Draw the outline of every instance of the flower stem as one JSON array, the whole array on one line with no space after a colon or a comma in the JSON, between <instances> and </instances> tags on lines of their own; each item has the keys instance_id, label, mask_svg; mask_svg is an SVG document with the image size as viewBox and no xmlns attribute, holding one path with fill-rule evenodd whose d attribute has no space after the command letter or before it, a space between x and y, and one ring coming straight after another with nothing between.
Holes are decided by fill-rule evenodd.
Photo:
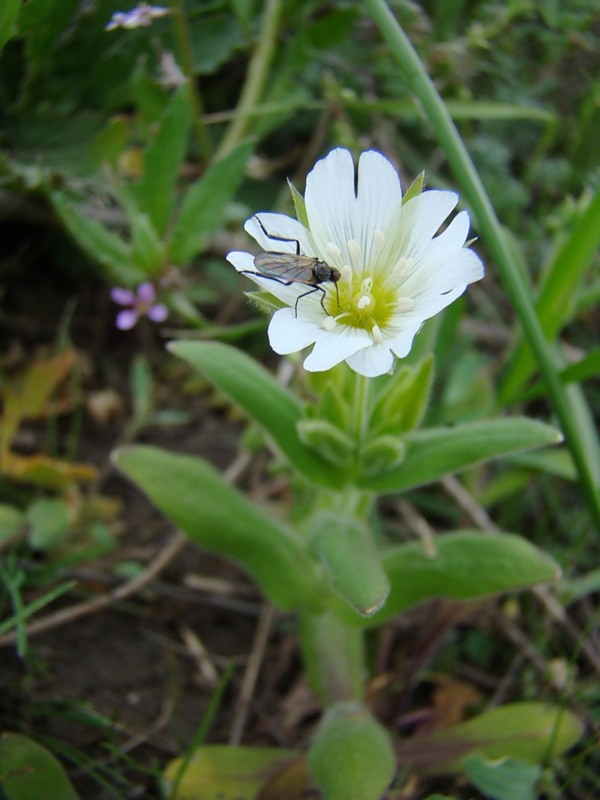
<instances>
[{"instance_id":1,"label":"flower stem","mask_svg":"<svg viewBox=\"0 0 600 800\"><path fill-rule=\"evenodd\" d=\"M366 0L366 5L400 66L409 85L421 104L445 152L449 162L476 217L477 225L502 276L505 288L535 355L554 409L559 419L578 471L592 514L600 525L600 495L597 491L595 477L600 471L600 444L588 446L578 423L579 417L560 381L549 346L536 313L530 289L514 258L507 238L503 232L490 200L465 146L443 101L409 40L384 0Z\"/></svg>"},{"instance_id":2,"label":"flower stem","mask_svg":"<svg viewBox=\"0 0 600 800\"><path fill-rule=\"evenodd\" d=\"M251 58L246 77L240 96L235 115L218 149L217 159L224 157L236 147L246 134L250 120L248 113L258 102L262 93L275 46L275 40L281 7L280 0L266 0L257 46Z\"/></svg>"},{"instance_id":3,"label":"flower stem","mask_svg":"<svg viewBox=\"0 0 600 800\"><path fill-rule=\"evenodd\" d=\"M353 413L353 433L358 447L367 435L370 416L370 393L371 379L357 373L353 373L354 383L354 401L352 409Z\"/></svg>"},{"instance_id":4,"label":"flower stem","mask_svg":"<svg viewBox=\"0 0 600 800\"><path fill-rule=\"evenodd\" d=\"M326 707L338 702L362 700L364 693L364 635L361 628L347 625L332 610L320 615L303 615L300 619L300 634L302 650L311 688Z\"/></svg>"},{"instance_id":5,"label":"flower stem","mask_svg":"<svg viewBox=\"0 0 600 800\"><path fill-rule=\"evenodd\" d=\"M202 99L194 74L192 51L189 33L189 27L184 4L184 0L172 0L175 33L184 74L187 77L193 116L195 132L200 157L206 163L210 162L213 150L207 127L204 120L204 111Z\"/></svg>"}]
</instances>

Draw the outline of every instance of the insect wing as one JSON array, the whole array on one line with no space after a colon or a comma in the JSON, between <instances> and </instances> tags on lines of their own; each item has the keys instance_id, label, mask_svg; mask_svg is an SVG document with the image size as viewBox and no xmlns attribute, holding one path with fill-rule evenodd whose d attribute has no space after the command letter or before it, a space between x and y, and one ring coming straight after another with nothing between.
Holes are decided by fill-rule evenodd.
<instances>
[{"instance_id":1,"label":"insect wing","mask_svg":"<svg viewBox=\"0 0 600 800\"><path fill-rule=\"evenodd\" d=\"M261 252L254 257L254 264L258 272L266 277L281 281L286 284L294 282L309 284L314 283L313 269L315 264L315 259L307 256L282 253Z\"/></svg>"}]
</instances>

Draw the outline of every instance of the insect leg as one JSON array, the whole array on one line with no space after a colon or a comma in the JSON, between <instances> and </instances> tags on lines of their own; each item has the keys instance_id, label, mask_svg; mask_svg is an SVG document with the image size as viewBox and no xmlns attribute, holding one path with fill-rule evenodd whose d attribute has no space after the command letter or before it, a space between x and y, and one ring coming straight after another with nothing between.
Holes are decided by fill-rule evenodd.
<instances>
[{"instance_id":1,"label":"insect leg","mask_svg":"<svg viewBox=\"0 0 600 800\"><path fill-rule=\"evenodd\" d=\"M315 286L297 297L294 305L295 315L297 319L298 311L298 306L299 300L306 297L314 292L318 291L322 292L320 300L321 305L325 314L329 316L329 315L324 305L324 300L326 296L325 289L319 285L315 285Z\"/></svg>"},{"instance_id":2,"label":"insect leg","mask_svg":"<svg viewBox=\"0 0 600 800\"><path fill-rule=\"evenodd\" d=\"M295 243L296 249L295 255L300 255L301 251L300 248L300 244L299 240L291 238L284 237L269 233L264 226L258 215L253 216L255 218L266 237L272 240L290 243Z\"/></svg>"}]
</instances>

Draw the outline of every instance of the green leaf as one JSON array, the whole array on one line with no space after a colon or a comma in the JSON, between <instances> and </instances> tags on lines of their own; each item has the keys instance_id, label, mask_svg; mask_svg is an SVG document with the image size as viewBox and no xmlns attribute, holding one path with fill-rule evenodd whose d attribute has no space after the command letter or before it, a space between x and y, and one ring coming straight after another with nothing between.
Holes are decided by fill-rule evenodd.
<instances>
[{"instance_id":1,"label":"green leaf","mask_svg":"<svg viewBox=\"0 0 600 800\"><path fill-rule=\"evenodd\" d=\"M536 702L521 702L508 704L485 712L467 721L432 736L432 742L459 741L470 743L486 759L514 759L535 765L543 765L574 746L583 734L583 727L578 718L567 709ZM462 758L459 769L463 768Z\"/></svg>"},{"instance_id":2,"label":"green leaf","mask_svg":"<svg viewBox=\"0 0 600 800\"><path fill-rule=\"evenodd\" d=\"M586 272L594 265L600 243L600 190L598 190L587 205L567 238L556 249L551 263L546 273L536 305L536 309L542 329L548 341L553 341L562 328L571 318L575 308L576 294ZM510 368L506 374L501 394L505 402L514 398L534 369L535 361L529 345L523 341L515 353Z\"/></svg>"},{"instance_id":3,"label":"green leaf","mask_svg":"<svg viewBox=\"0 0 600 800\"><path fill-rule=\"evenodd\" d=\"M62 766L50 752L29 738L16 733L3 733L0 737L0 796L5 800L34 800L34 798L52 798L52 800L79 800L79 797L73 788Z\"/></svg>"},{"instance_id":4,"label":"green leaf","mask_svg":"<svg viewBox=\"0 0 600 800\"><path fill-rule=\"evenodd\" d=\"M117 451L114 456L115 464L144 490L157 507L192 539L202 546L231 558L241 564L257 582L269 600L282 609L320 608L323 597L328 594L323 578L316 565L306 554L294 531L264 514L238 491L225 483L220 475L206 462L199 458L175 454L149 446L136 446Z\"/></svg>"},{"instance_id":5,"label":"green leaf","mask_svg":"<svg viewBox=\"0 0 600 800\"><path fill-rule=\"evenodd\" d=\"M4 543L9 541L12 537L20 531L25 522L25 515L20 509L14 506L6 504L0 504L0 546Z\"/></svg>"},{"instance_id":6,"label":"green leaf","mask_svg":"<svg viewBox=\"0 0 600 800\"><path fill-rule=\"evenodd\" d=\"M174 198L174 188L180 173L183 161L186 155L191 121L189 87L186 85L179 88L168 104L158 123L157 132L145 152L144 161L144 170L142 178L135 188L134 192L139 208L147 214L159 235L164 233L171 214Z\"/></svg>"},{"instance_id":7,"label":"green leaf","mask_svg":"<svg viewBox=\"0 0 600 800\"><path fill-rule=\"evenodd\" d=\"M171 232L169 247L170 256L174 263L183 265L189 263L205 246L207 238L222 224L225 207L231 200L244 175L246 165L252 151L252 143L245 143L234 150L221 160L211 165L203 176L191 186L185 194L180 212Z\"/></svg>"},{"instance_id":8,"label":"green leaf","mask_svg":"<svg viewBox=\"0 0 600 800\"><path fill-rule=\"evenodd\" d=\"M61 498L41 498L32 502L27 511L27 517L30 527L28 538L31 547L43 551L51 549L60 543L69 531L71 526L69 504Z\"/></svg>"},{"instance_id":9,"label":"green leaf","mask_svg":"<svg viewBox=\"0 0 600 800\"><path fill-rule=\"evenodd\" d=\"M543 423L525 418L514 417L488 421L469 423L449 428L433 428L411 432L404 439L407 449L405 460L396 468L385 474L361 479L362 488L385 492L404 490L433 482L447 475L500 456L560 442L562 437L559 431Z\"/></svg>"},{"instance_id":10,"label":"green leaf","mask_svg":"<svg viewBox=\"0 0 600 800\"><path fill-rule=\"evenodd\" d=\"M325 798L329 800L380 800L392 780L395 769L394 751L388 733L365 709L355 704L339 704L329 709L322 720L308 755L309 765Z\"/></svg>"},{"instance_id":11,"label":"green leaf","mask_svg":"<svg viewBox=\"0 0 600 800\"><path fill-rule=\"evenodd\" d=\"M541 774L541 768L515 759L505 758L497 760L487 760L475 752L463 760L463 769L473 785L492 800L537 800L538 796L536 785Z\"/></svg>"},{"instance_id":12,"label":"green leaf","mask_svg":"<svg viewBox=\"0 0 600 800\"><path fill-rule=\"evenodd\" d=\"M518 589L555 580L560 576L560 568L550 557L530 544L521 537L508 533L488 535L475 531L465 530L435 538L435 555L428 555L420 542L412 542L391 548L383 553L382 564L391 584L391 590L385 605L368 623L377 624L425 600L438 597L466 600Z\"/></svg>"},{"instance_id":13,"label":"green leaf","mask_svg":"<svg viewBox=\"0 0 600 800\"><path fill-rule=\"evenodd\" d=\"M84 252L95 262L103 267L107 280L117 285L133 286L144 280L145 274L132 266L130 249L126 242L117 235L112 233L102 224L83 213L64 191L56 190L49 193L49 198L55 210L68 231Z\"/></svg>"},{"instance_id":14,"label":"green leaf","mask_svg":"<svg viewBox=\"0 0 600 800\"><path fill-rule=\"evenodd\" d=\"M128 214L131 228L132 260L134 266L150 277L158 275L166 263L166 257L163 245L147 214L134 212Z\"/></svg>"},{"instance_id":15,"label":"green leaf","mask_svg":"<svg viewBox=\"0 0 600 800\"><path fill-rule=\"evenodd\" d=\"M256 800L263 788L283 770L297 760L299 756L291 751L282 749L250 747L231 747L216 745L201 746L194 752L180 777L179 773L183 762L182 758L175 759L167 765L164 775L167 793L174 800L226 800L231 797L240 800ZM177 790L175 795L170 794L177 780Z\"/></svg>"},{"instance_id":16,"label":"green leaf","mask_svg":"<svg viewBox=\"0 0 600 800\"><path fill-rule=\"evenodd\" d=\"M268 433L279 449L306 479L318 485L337 489L343 482L343 475L301 442L297 430L297 424L302 418L302 404L260 365L241 351L219 342L207 342L181 341L168 344L171 352L185 360L228 397L239 408Z\"/></svg>"},{"instance_id":17,"label":"green leaf","mask_svg":"<svg viewBox=\"0 0 600 800\"><path fill-rule=\"evenodd\" d=\"M11 39L14 34L17 20L21 4L21 0L4 0L0 7L0 52L6 43Z\"/></svg>"},{"instance_id":18,"label":"green leaf","mask_svg":"<svg viewBox=\"0 0 600 800\"><path fill-rule=\"evenodd\" d=\"M321 512L312 519L309 530L309 549L322 563L329 578L332 590L339 594L353 609L363 616L371 616L384 604L390 589L389 581L382 567L379 555L370 538L369 531L362 527L355 519L328 512Z\"/></svg>"}]
</instances>

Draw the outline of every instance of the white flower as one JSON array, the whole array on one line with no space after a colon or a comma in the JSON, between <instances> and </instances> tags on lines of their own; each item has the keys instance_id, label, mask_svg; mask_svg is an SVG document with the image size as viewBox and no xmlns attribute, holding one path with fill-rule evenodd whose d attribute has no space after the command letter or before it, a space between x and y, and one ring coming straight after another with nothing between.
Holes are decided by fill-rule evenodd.
<instances>
[{"instance_id":1,"label":"white flower","mask_svg":"<svg viewBox=\"0 0 600 800\"><path fill-rule=\"evenodd\" d=\"M428 190L403 202L399 177L390 162L377 151L365 151L359 159L357 180L351 153L340 147L318 162L307 177L305 197L307 225L284 215L264 212L247 220L245 229L265 251L309 256L326 263L333 271L334 279L318 284L293 282L288 285L259 273L251 253L229 252L227 260L286 306L273 313L268 332L271 347L279 354L288 354L315 345L303 364L308 371L325 371L345 360L354 371L371 378L390 371L395 357L403 358L409 353L414 338L424 321L438 313L464 292L467 285L484 277L484 267L478 256L465 245L469 230L468 212L461 211L441 234L435 234L458 203L458 195L449 191Z\"/></svg>"},{"instance_id":2,"label":"white flower","mask_svg":"<svg viewBox=\"0 0 600 800\"><path fill-rule=\"evenodd\" d=\"M159 6L153 6L143 2L128 12L115 12L108 23L105 27L105 31L111 31L118 28L131 29L150 26L153 21L168 14L170 9Z\"/></svg>"}]
</instances>

